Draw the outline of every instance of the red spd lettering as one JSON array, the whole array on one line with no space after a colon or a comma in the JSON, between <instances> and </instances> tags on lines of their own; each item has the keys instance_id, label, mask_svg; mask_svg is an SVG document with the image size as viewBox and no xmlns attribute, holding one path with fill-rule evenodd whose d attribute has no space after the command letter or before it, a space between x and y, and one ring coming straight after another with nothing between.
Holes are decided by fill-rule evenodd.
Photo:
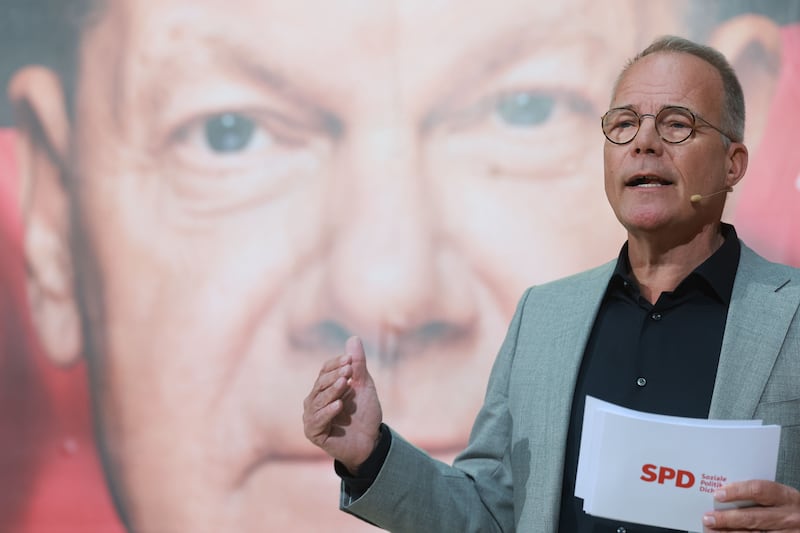
<instances>
[{"instance_id":1,"label":"red spd lettering","mask_svg":"<svg viewBox=\"0 0 800 533\"><path fill-rule=\"evenodd\" d=\"M642 466L643 475L639 478L646 482L652 482L656 480L657 476L656 471L658 467L652 464L646 464Z\"/></svg>"},{"instance_id":2,"label":"red spd lettering","mask_svg":"<svg viewBox=\"0 0 800 533\"><path fill-rule=\"evenodd\" d=\"M682 470L678 470L677 473L676 486L680 488L689 488L693 486L695 482L695 477L690 471Z\"/></svg>"},{"instance_id":3,"label":"red spd lettering","mask_svg":"<svg viewBox=\"0 0 800 533\"><path fill-rule=\"evenodd\" d=\"M644 464L642 468L641 480L647 482L656 482L660 484L673 484L679 488L691 488L695 483L696 478L692 472L685 470L672 468L664 466L659 466L652 464Z\"/></svg>"}]
</instances>

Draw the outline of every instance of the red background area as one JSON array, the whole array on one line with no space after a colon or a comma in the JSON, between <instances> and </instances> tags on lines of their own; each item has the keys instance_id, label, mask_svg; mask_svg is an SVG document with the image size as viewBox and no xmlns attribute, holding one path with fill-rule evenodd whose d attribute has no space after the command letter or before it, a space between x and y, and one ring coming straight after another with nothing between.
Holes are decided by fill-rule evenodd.
<instances>
[{"instance_id":1,"label":"red background area","mask_svg":"<svg viewBox=\"0 0 800 533\"><path fill-rule=\"evenodd\" d=\"M44 358L33 335L25 293L24 268L21 251L21 222L17 200L19 189L17 185L12 131L0 129L0 451L0 532L56 533L79 532L114 533L122 531L104 484L92 437L86 372L83 364L67 369L57 368Z\"/></svg>"}]
</instances>

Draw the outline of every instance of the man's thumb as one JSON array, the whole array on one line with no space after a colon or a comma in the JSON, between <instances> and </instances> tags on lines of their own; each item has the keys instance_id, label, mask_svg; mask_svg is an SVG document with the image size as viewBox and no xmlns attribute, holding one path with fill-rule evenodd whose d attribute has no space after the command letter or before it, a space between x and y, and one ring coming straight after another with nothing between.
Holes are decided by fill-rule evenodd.
<instances>
[{"instance_id":1,"label":"man's thumb","mask_svg":"<svg viewBox=\"0 0 800 533\"><path fill-rule=\"evenodd\" d=\"M366 358L362 342L360 338L356 336L348 338L345 345L345 354L351 357L354 373L353 378L357 381L363 379L366 373Z\"/></svg>"}]
</instances>

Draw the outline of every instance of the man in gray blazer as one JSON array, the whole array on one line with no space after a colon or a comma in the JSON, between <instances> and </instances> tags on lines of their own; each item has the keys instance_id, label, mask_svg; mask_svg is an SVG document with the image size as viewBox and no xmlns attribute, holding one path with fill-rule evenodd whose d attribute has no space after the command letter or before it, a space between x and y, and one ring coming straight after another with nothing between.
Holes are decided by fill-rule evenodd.
<instances>
[{"instance_id":1,"label":"man in gray blazer","mask_svg":"<svg viewBox=\"0 0 800 533\"><path fill-rule=\"evenodd\" d=\"M584 402L587 394L644 411L709 418L757 418L782 427L776 482L750 480L722 486L714 495L718 501L753 500L757 507L709 512L696 520L710 531L800 531L800 271L764 260L737 239L734 228L721 222L726 195L744 175L749 155L743 143L744 105L739 82L725 59L714 50L679 38L668 37L657 40L625 66L614 89L610 109L603 118L606 197L629 236L616 261L560 281L529 289L522 297L492 372L485 401L473 428L469 444L451 466L435 460L384 425L379 401L359 339L349 339L343 355L325 363L304 405L305 436L336 459L336 468L343 480L341 508L391 531L655 532L662 529L608 521L585 515L573 493Z\"/></svg>"}]
</instances>

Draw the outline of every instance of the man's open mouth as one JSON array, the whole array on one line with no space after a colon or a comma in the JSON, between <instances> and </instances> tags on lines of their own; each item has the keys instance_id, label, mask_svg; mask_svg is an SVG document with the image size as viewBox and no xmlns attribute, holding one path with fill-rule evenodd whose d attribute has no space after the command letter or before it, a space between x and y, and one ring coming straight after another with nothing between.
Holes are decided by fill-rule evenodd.
<instances>
[{"instance_id":1,"label":"man's open mouth","mask_svg":"<svg viewBox=\"0 0 800 533\"><path fill-rule=\"evenodd\" d=\"M635 176L626 182L626 187L638 187L643 188L668 186L673 184L671 181L657 176L645 175L641 176Z\"/></svg>"}]
</instances>

